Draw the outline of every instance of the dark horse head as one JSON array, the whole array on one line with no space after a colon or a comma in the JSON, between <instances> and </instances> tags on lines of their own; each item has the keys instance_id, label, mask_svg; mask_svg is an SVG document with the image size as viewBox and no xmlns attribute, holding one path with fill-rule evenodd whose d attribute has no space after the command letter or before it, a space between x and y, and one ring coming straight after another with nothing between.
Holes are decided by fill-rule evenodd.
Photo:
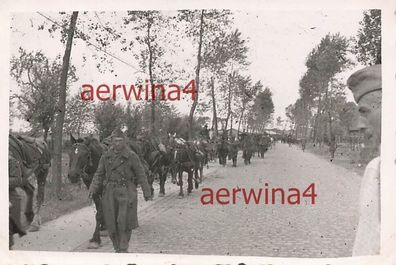
<instances>
[{"instance_id":1,"label":"dark horse head","mask_svg":"<svg viewBox=\"0 0 396 265\"><path fill-rule=\"evenodd\" d=\"M88 187L96 170L101 156L105 149L104 146L99 143L99 141L91 136L87 137L84 139L75 139L71 134L71 143L72 145L69 151L69 167L68 178L71 183L78 183L81 178Z\"/></svg>"},{"instance_id":2,"label":"dark horse head","mask_svg":"<svg viewBox=\"0 0 396 265\"><path fill-rule=\"evenodd\" d=\"M69 167L68 178L71 183L78 183L82 179L86 187L89 187L98 166L101 156L107 149L107 147L91 136L77 140L71 135L71 142L72 146L69 151ZM99 248L101 243L100 232L105 229L101 198L100 194L96 194L92 196L96 207L96 213L95 217L96 221L95 231L92 237L89 241L90 242L88 248Z\"/></svg>"}]
</instances>

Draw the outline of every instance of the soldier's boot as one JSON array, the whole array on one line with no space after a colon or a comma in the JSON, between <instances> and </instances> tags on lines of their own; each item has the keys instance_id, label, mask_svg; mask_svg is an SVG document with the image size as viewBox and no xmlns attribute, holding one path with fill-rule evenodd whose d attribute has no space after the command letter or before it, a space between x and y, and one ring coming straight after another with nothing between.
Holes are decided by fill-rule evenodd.
<instances>
[{"instance_id":1,"label":"soldier's boot","mask_svg":"<svg viewBox=\"0 0 396 265\"><path fill-rule=\"evenodd\" d=\"M96 249L100 248L101 244L98 242L94 241L90 241L87 248L90 249Z\"/></svg>"},{"instance_id":2,"label":"soldier's boot","mask_svg":"<svg viewBox=\"0 0 396 265\"><path fill-rule=\"evenodd\" d=\"M138 222L137 221L133 223L132 228L133 229L137 229L139 226Z\"/></svg>"},{"instance_id":3,"label":"soldier's boot","mask_svg":"<svg viewBox=\"0 0 396 265\"><path fill-rule=\"evenodd\" d=\"M35 215L34 216L34 212L30 211L26 212L25 211L25 216L28 223L32 223Z\"/></svg>"},{"instance_id":4,"label":"soldier's boot","mask_svg":"<svg viewBox=\"0 0 396 265\"><path fill-rule=\"evenodd\" d=\"M34 215L33 220L29 227L28 231L31 232L35 232L40 230L41 220L41 219L40 215L36 214L38 215Z\"/></svg>"}]
</instances>

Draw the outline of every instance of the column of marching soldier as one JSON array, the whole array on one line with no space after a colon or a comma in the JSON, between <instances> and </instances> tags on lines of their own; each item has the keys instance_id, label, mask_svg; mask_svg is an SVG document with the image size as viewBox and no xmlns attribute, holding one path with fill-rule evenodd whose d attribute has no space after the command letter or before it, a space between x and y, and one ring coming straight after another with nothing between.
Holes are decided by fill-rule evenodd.
<instances>
[{"instance_id":1,"label":"column of marching soldier","mask_svg":"<svg viewBox=\"0 0 396 265\"><path fill-rule=\"evenodd\" d=\"M113 148L102 157L93 182L90 188L90 194L95 193L100 185L105 185L103 196L103 206L105 211L106 221L110 223L109 233L116 251L126 253L131 232L131 225L122 223L119 218L115 215L117 206L119 214L125 214L126 218L127 222L131 215L128 211L128 206L136 197L136 186L124 185L120 187L119 182L122 174L113 173L113 164L125 166L124 172L131 175L135 174L142 187L145 199L150 199L149 189L141 166L132 160L139 160L133 152L125 150L125 137L121 131L114 131L113 136ZM353 249L353 255L379 254L380 245L380 170L380 158L376 156L367 166L363 177L360 194L359 223ZM364 125L365 133L369 135L375 145L379 146L381 141L381 106L382 88L381 65L374 65L360 70L351 75L347 82L348 86L351 90L358 105L360 115L359 119ZM273 138L266 135L258 135L254 136L243 133L238 139L230 137L229 142L225 133L220 142L227 142L229 146L229 159L233 159L233 166L236 166L236 160L239 147L244 150L244 159L246 156L245 152L252 144L257 145L260 157L264 157L264 153L275 142ZM205 126L200 134L204 139L209 140L207 127ZM116 178L114 186L109 184ZM302 144L304 150L305 140ZM289 145L292 140L288 139Z\"/></svg>"},{"instance_id":2,"label":"column of marching soldier","mask_svg":"<svg viewBox=\"0 0 396 265\"><path fill-rule=\"evenodd\" d=\"M141 158L129 148L128 140L120 129L116 129L107 140L110 147L100 158L95 174L89 187L89 197L92 198L100 192L102 217L116 252L127 252L132 229L137 227L137 193L136 188L138 183L142 187L145 199L150 200L152 196L147 180L147 172L141 162ZM27 154L23 142L29 137L19 137L15 140L20 150L15 153L10 140L9 164L10 224L10 249L13 244L13 235L16 233L22 236L26 234L25 227L22 223L21 210L21 203L22 199L16 188L20 188L28 194L33 194L30 190L34 189L28 180L34 172L37 177L41 173L36 169L42 167L42 159L43 149L37 148L37 139L29 139L39 152L36 157L32 158L29 164L26 160ZM228 137L224 133L219 141L209 138L209 131L206 124L200 132L201 141L196 141L192 143L188 143L186 147L190 148L192 152L199 152L206 157L206 164L209 160L214 160L216 152L220 159L219 144L225 143L227 147L227 155L236 167L238 150L251 148L253 152L257 152L260 157L264 158L264 152L274 144L274 139L266 135L241 133L238 137ZM37 210L31 209L27 206L24 213L31 216L38 215ZM152 141L154 145L162 144L159 138ZM46 161L45 177L47 175L50 162ZM33 199L31 195L29 206L33 207ZM38 222L35 229L29 231L36 231L40 228ZM28 223L32 226L32 218L28 218ZM40 198L42 204L44 194L40 194ZM100 242L92 248L99 247ZM11 133L10 138L15 139Z\"/></svg>"}]
</instances>

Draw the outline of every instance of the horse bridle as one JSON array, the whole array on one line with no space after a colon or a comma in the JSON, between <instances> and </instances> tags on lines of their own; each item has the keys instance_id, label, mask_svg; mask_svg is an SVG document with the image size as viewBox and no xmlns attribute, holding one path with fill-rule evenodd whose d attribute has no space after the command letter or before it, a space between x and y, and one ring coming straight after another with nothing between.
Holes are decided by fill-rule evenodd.
<instances>
[{"instance_id":1,"label":"horse bridle","mask_svg":"<svg viewBox=\"0 0 396 265\"><path fill-rule=\"evenodd\" d=\"M89 174L86 171L86 170L88 166L92 166L93 165L92 158L91 150L90 149L86 144L82 143L77 143L73 144L73 146L75 148L75 152L76 152L78 147L81 146L83 146L88 152L88 163L84 165L84 167L82 169L82 173L86 176Z\"/></svg>"}]
</instances>

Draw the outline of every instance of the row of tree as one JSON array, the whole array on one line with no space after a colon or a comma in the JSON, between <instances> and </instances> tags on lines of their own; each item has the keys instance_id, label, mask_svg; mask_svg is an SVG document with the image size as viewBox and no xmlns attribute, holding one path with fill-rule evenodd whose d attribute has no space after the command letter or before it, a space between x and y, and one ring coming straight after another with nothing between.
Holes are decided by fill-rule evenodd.
<instances>
[{"instance_id":1,"label":"row of tree","mask_svg":"<svg viewBox=\"0 0 396 265\"><path fill-rule=\"evenodd\" d=\"M270 88L263 90L263 86L259 81L253 84L251 77L245 73L249 64L247 57L248 47L240 32L236 29L232 29L232 13L227 10L184 10L172 15L157 11L129 11L121 18L112 23L105 21L99 17L117 17L117 13L83 13L85 19L76 20L75 39L80 39L103 50L94 56L97 61L97 66L100 71L112 71L115 58L109 51L131 54L138 61L139 69L133 69L147 74L152 84L174 81L176 76L185 77L195 75L196 87L196 96L189 112L189 138L194 137L194 114L198 111L202 113L212 113L212 127L217 135L219 120L224 121L225 130L238 122L238 130L242 128L252 131L262 130L271 119L274 110ZM18 55L13 57L11 63L11 73L23 92L12 95L22 103L19 108L24 119L29 121L34 129L43 129L45 139L55 120L55 116L59 103L56 96L62 63L60 57L51 62L42 52L27 52L21 48ZM79 133L87 130L85 123L89 123L91 105L79 101L77 95L68 97L64 129ZM167 61L167 56L176 54L181 47L174 43L169 44L170 36L181 37L189 37L192 41L191 45L196 47L197 61L195 67L185 67L188 63L181 69ZM59 29L62 43L66 41L66 26L70 17L67 13L60 13L61 22L46 21L38 26L39 31L47 28L52 38ZM157 114L165 104L153 100L150 101L151 111L149 128L152 133L157 133L160 125L157 121ZM70 66L68 84L77 81L75 66ZM79 28L87 28L91 34L83 33ZM134 32L132 38L122 37L131 35L126 32ZM202 83L201 79L210 81Z\"/></svg>"},{"instance_id":2,"label":"row of tree","mask_svg":"<svg viewBox=\"0 0 396 265\"><path fill-rule=\"evenodd\" d=\"M315 143L320 142L325 142L329 144L333 144L337 136L344 137L348 135L354 124L358 116L357 105L353 102L347 102L345 95L346 87L344 83L340 82L337 75L341 73L351 66L355 64L352 58L354 54L358 62L364 65L381 64L381 15L380 10L370 10L364 12L364 18L360 23L361 27L356 38L348 39L338 34L327 34L315 48L310 52L305 63L307 70L301 79L299 85L299 97L294 104L290 104L285 111L288 118L297 137L301 138L310 139Z\"/></svg>"},{"instance_id":3,"label":"row of tree","mask_svg":"<svg viewBox=\"0 0 396 265\"><path fill-rule=\"evenodd\" d=\"M102 139L107 137L116 126L126 126L131 137L147 129L151 134L158 134L160 130L175 133L191 140L205 120L196 118L196 111L201 114L212 113L213 129L216 136L219 130L218 124L221 119L224 125L222 129L227 130L237 123L238 130L261 131L272 118L274 107L270 88L263 86L260 81L254 82L247 73L249 63L247 42L240 31L232 27L233 16L229 10L183 10L175 12L145 11L135 11L107 13L87 12L60 13L56 19L40 13L45 20L38 25L31 24L33 30L46 30L52 38L59 37L65 48L63 54L52 60L40 51L26 51L21 47L11 60L11 75L21 90L12 92L11 103L23 118L29 122L34 131L44 131L44 139L51 131L54 149L53 173L57 188L60 189L61 171L62 138L64 132L83 133L96 129ZM175 108L164 102L154 100L126 106L109 102L94 103L81 101L78 95L70 94L69 89L78 79L76 67L70 62L72 48L79 42L98 50L91 57L83 56L84 61L93 59L100 72L109 72L117 76L113 66L115 62L122 63L133 69L131 74L142 73L141 78L148 79L152 85L195 79L195 95L188 117L181 116ZM176 64L171 63L171 58L184 51L186 45L193 49L195 60ZM139 63L137 68L120 58L131 58ZM181 39L189 42L183 46L177 40ZM18 114L11 111L11 116Z\"/></svg>"}]
</instances>

